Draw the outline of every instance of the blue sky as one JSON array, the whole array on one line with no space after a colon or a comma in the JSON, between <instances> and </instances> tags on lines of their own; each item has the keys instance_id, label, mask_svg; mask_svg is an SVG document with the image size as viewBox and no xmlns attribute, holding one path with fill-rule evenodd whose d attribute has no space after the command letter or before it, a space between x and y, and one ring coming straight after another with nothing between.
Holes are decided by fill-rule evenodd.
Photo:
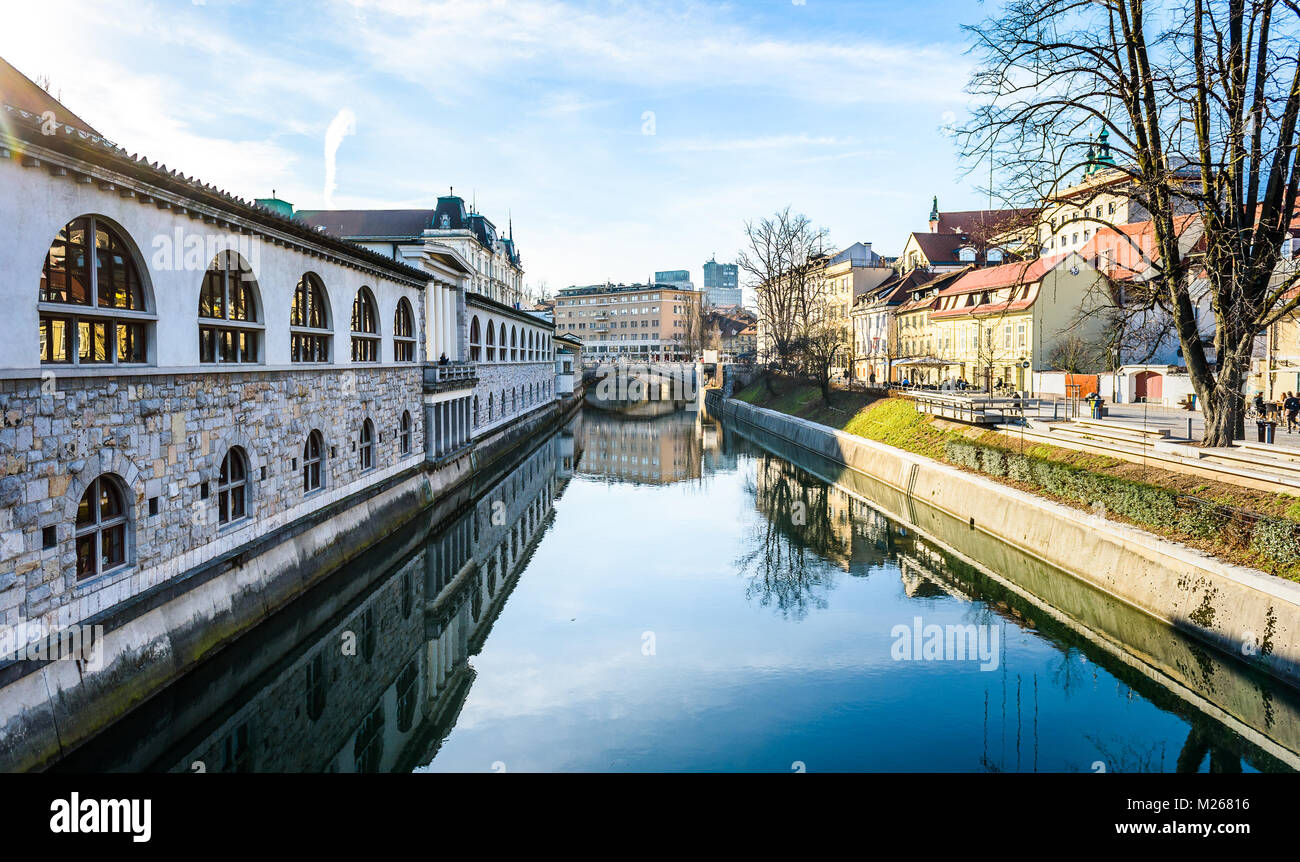
<instances>
[{"instance_id":1,"label":"blue sky","mask_svg":"<svg viewBox=\"0 0 1300 862\"><path fill-rule=\"evenodd\" d=\"M837 247L864 240L885 254L898 254L909 230L924 229L931 194L948 210L981 207L975 181L964 179L943 124L964 116L970 62L960 24L974 22L991 11L976 0L907 3L776 0L742 3L688 2L325 0L309 3L244 0L45 0L5 9L0 54L30 77L47 76L68 107L122 146L248 198L277 194L301 208L326 208L326 131L343 110L355 120L337 148L333 207L430 207L451 185L504 229L511 216L530 283L557 288L576 283L643 280L655 269L689 268L698 283L703 260L732 260L742 243L743 222L789 204L829 230Z\"/></svg>"}]
</instances>

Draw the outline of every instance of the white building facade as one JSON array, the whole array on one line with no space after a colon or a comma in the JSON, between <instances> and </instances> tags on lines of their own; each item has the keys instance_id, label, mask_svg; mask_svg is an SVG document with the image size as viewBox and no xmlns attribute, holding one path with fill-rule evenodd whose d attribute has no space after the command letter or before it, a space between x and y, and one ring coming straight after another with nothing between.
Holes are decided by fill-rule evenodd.
<instances>
[{"instance_id":1,"label":"white building facade","mask_svg":"<svg viewBox=\"0 0 1300 862\"><path fill-rule=\"evenodd\" d=\"M7 311L0 367L0 623L73 624L256 543L423 467L422 363L425 357L425 273L131 156L79 122L61 123L49 135L41 117L6 105L0 126L0 296Z\"/></svg>"}]
</instances>

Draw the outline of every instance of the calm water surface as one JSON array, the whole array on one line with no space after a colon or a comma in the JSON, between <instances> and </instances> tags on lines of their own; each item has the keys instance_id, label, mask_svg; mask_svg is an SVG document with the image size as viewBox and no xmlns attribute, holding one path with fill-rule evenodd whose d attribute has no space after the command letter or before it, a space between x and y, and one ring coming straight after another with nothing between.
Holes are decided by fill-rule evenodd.
<instances>
[{"instance_id":1,"label":"calm water surface","mask_svg":"<svg viewBox=\"0 0 1300 862\"><path fill-rule=\"evenodd\" d=\"M875 510L870 504L694 413L635 421L589 410L461 512L422 535L394 537L394 560L375 553L344 574L355 595L327 584L69 759L64 766L85 769L255 770L598 771L684 770L1067 771L1282 770L1296 762L1287 747L1299 711L1294 693L1194 645L1107 599L1086 595L1078 602L1113 628L1147 632L1155 644L1140 660L1070 616L1018 592L1016 571L992 572ZM899 658L906 631L933 626L975 626L992 654L931 660ZM1263 702L1226 722L1207 714L1203 700ZM1204 685L1169 682L1159 652L1194 657L1169 661L1174 679L1205 679Z\"/></svg>"}]
</instances>

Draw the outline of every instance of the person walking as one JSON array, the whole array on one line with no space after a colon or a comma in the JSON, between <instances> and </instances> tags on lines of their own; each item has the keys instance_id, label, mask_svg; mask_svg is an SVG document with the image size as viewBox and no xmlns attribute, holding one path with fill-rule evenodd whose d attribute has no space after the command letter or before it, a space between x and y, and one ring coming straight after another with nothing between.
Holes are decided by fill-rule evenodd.
<instances>
[{"instance_id":1,"label":"person walking","mask_svg":"<svg viewBox=\"0 0 1300 862\"><path fill-rule=\"evenodd\" d=\"M1297 423L1297 415L1300 414L1300 399L1293 393L1287 392L1283 402L1283 407L1286 417L1286 421L1287 433L1292 433Z\"/></svg>"}]
</instances>

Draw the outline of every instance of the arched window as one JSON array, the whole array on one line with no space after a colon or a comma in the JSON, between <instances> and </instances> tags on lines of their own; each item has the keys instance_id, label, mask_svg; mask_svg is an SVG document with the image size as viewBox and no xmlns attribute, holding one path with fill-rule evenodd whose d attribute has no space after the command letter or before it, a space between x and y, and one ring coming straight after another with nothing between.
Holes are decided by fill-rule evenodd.
<instances>
[{"instance_id":1,"label":"arched window","mask_svg":"<svg viewBox=\"0 0 1300 862\"><path fill-rule=\"evenodd\" d=\"M304 446L303 455L303 489L306 494L320 489L322 485L324 458L324 445L322 436L319 431L313 430L309 435Z\"/></svg>"},{"instance_id":2,"label":"arched window","mask_svg":"<svg viewBox=\"0 0 1300 862\"><path fill-rule=\"evenodd\" d=\"M305 273L296 285L291 313L290 327L291 335L291 358L293 362L330 362L332 335L324 287L317 276L312 273Z\"/></svg>"},{"instance_id":3,"label":"arched window","mask_svg":"<svg viewBox=\"0 0 1300 862\"><path fill-rule=\"evenodd\" d=\"M361 427L359 438L359 459L361 472L367 471L374 468L374 426L370 419L366 417Z\"/></svg>"},{"instance_id":4,"label":"arched window","mask_svg":"<svg viewBox=\"0 0 1300 862\"><path fill-rule=\"evenodd\" d=\"M486 328L486 361L491 362L495 361L495 328L489 319Z\"/></svg>"},{"instance_id":5,"label":"arched window","mask_svg":"<svg viewBox=\"0 0 1300 862\"><path fill-rule=\"evenodd\" d=\"M412 438L412 423L410 411L404 411L401 420L399 429L400 449L402 455L409 455L411 452Z\"/></svg>"},{"instance_id":6,"label":"arched window","mask_svg":"<svg viewBox=\"0 0 1300 862\"><path fill-rule=\"evenodd\" d=\"M75 526L76 572L79 580L100 575L126 565L127 559L127 544L128 504L121 480L113 474L102 474L92 481L79 502Z\"/></svg>"},{"instance_id":7,"label":"arched window","mask_svg":"<svg viewBox=\"0 0 1300 862\"><path fill-rule=\"evenodd\" d=\"M510 331L511 341L510 339L511 350L510 361L519 361L518 338L518 331L517 327L512 326Z\"/></svg>"},{"instance_id":8,"label":"arched window","mask_svg":"<svg viewBox=\"0 0 1300 862\"><path fill-rule=\"evenodd\" d=\"M480 326L478 317L476 315L471 318L469 334L470 348L470 360L476 362L481 361L481 350L482 352Z\"/></svg>"},{"instance_id":9,"label":"arched window","mask_svg":"<svg viewBox=\"0 0 1300 862\"><path fill-rule=\"evenodd\" d=\"M144 286L128 243L106 222L94 216L82 216L70 222L58 233L47 253L42 272L39 291L39 344L42 364L144 364L148 359L148 349L154 316L146 306Z\"/></svg>"},{"instance_id":10,"label":"arched window","mask_svg":"<svg viewBox=\"0 0 1300 862\"><path fill-rule=\"evenodd\" d=\"M416 357L416 344L413 313L409 302L404 296L398 302L395 314L394 325L394 362L414 362Z\"/></svg>"},{"instance_id":11,"label":"arched window","mask_svg":"<svg viewBox=\"0 0 1300 862\"><path fill-rule=\"evenodd\" d=\"M493 418L493 394L489 392L488 396L486 414L486 421L490 423Z\"/></svg>"},{"instance_id":12,"label":"arched window","mask_svg":"<svg viewBox=\"0 0 1300 862\"><path fill-rule=\"evenodd\" d=\"M351 361L356 362L379 362L379 342L375 301L369 289L363 286L358 291L353 301L351 321Z\"/></svg>"},{"instance_id":13,"label":"arched window","mask_svg":"<svg viewBox=\"0 0 1300 862\"><path fill-rule=\"evenodd\" d=\"M473 396L472 409L472 427L478 427L480 423L479 418L479 399L477 395Z\"/></svg>"},{"instance_id":14,"label":"arched window","mask_svg":"<svg viewBox=\"0 0 1300 862\"><path fill-rule=\"evenodd\" d=\"M508 345L506 329L503 321L498 326L499 343L500 347L499 358L500 362L505 362L509 360L508 349Z\"/></svg>"},{"instance_id":15,"label":"arched window","mask_svg":"<svg viewBox=\"0 0 1300 862\"><path fill-rule=\"evenodd\" d=\"M231 249L216 255L205 274L200 295L198 312L199 322L198 332L199 362L204 363L257 363L260 359L261 331L263 327L258 323L257 286L251 268L241 255Z\"/></svg>"},{"instance_id":16,"label":"arched window","mask_svg":"<svg viewBox=\"0 0 1300 862\"><path fill-rule=\"evenodd\" d=\"M502 389L500 396L501 414L503 416L509 415L507 411L507 401L506 390Z\"/></svg>"},{"instance_id":17,"label":"arched window","mask_svg":"<svg viewBox=\"0 0 1300 862\"><path fill-rule=\"evenodd\" d=\"M241 520L247 516L247 457L239 446L229 448L222 462L217 484L219 523L226 524Z\"/></svg>"}]
</instances>

